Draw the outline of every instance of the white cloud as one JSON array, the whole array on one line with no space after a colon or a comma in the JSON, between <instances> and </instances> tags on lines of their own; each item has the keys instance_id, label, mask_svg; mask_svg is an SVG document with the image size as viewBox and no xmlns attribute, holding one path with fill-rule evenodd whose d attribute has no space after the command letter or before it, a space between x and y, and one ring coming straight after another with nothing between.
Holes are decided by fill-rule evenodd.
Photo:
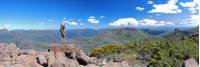
<instances>
[{"instance_id":1,"label":"white cloud","mask_svg":"<svg viewBox=\"0 0 200 67\"><path fill-rule=\"evenodd\" d=\"M191 2L185 2L187 3L180 2L179 4L184 7L195 7L197 5L195 3Z\"/></svg>"},{"instance_id":2,"label":"white cloud","mask_svg":"<svg viewBox=\"0 0 200 67\"><path fill-rule=\"evenodd\" d=\"M199 17L200 19L200 15L192 15L191 14L190 19L185 20L182 22L178 24L185 25L195 25L193 26L199 25L200 21Z\"/></svg>"},{"instance_id":3,"label":"white cloud","mask_svg":"<svg viewBox=\"0 0 200 67\"><path fill-rule=\"evenodd\" d=\"M199 0L193 0L193 2L197 4L197 6L196 8L199 12L200 10L200 4Z\"/></svg>"},{"instance_id":4,"label":"white cloud","mask_svg":"<svg viewBox=\"0 0 200 67\"><path fill-rule=\"evenodd\" d=\"M196 22L200 22L200 15L191 15L191 20L195 21Z\"/></svg>"},{"instance_id":5,"label":"white cloud","mask_svg":"<svg viewBox=\"0 0 200 67\"><path fill-rule=\"evenodd\" d=\"M95 23L95 24L99 23L99 19L98 21L94 16L91 16L88 18L88 22L91 23Z\"/></svg>"},{"instance_id":6,"label":"white cloud","mask_svg":"<svg viewBox=\"0 0 200 67\"><path fill-rule=\"evenodd\" d=\"M136 7L136 10L143 11L145 9L142 7Z\"/></svg>"},{"instance_id":7,"label":"white cloud","mask_svg":"<svg viewBox=\"0 0 200 67\"><path fill-rule=\"evenodd\" d=\"M101 19L105 18L105 16L100 16L100 20Z\"/></svg>"},{"instance_id":8,"label":"white cloud","mask_svg":"<svg viewBox=\"0 0 200 67\"><path fill-rule=\"evenodd\" d=\"M140 21L139 21L134 18L123 18L119 19L111 23L109 23L109 25L114 26L174 26L175 24L171 22L159 21L158 21L151 19L144 19Z\"/></svg>"},{"instance_id":9,"label":"white cloud","mask_svg":"<svg viewBox=\"0 0 200 67\"><path fill-rule=\"evenodd\" d=\"M63 19L62 17L62 20L66 20L68 19L64 17Z\"/></svg>"},{"instance_id":10,"label":"white cloud","mask_svg":"<svg viewBox=\"0 0 200 67\"><path fill-rule=\"evenodd\" d=\"M174 26L175 24L171 22L159 21L158 21L151 19L142 19L144 20L140 21L140 24L143 26L164 26L169 25L167 26L171 25L169 26Z\"/></svg>"},{"instance_id":11,"label":"white cloud","mask_svg":"<svg viewBox=\"0 0 200 67\"><path fill-rule=\"evenodd\" d=\"M132 25L138 25L138 21L134 18L123 18L119 19L114 22L109 24L109 25L114 26L128 26L129 24Z\"/></svg>"},{"instance_id":12,"label":"white cloud","mask_svg":"<svg viewBox=\"0 0 200 67\"><path fill-rule=\"evenodd\" d=\"M11 25L9 24L2 24L1 26L0 24L0 28L4 28L9 29Z\"/></svg>"},{"instance_id":13,"label":"white cloud","mask_svg":"<svg viewBox=\"0 0 200 67\"><path fill-rule=\"evenodd\" d=\"M79 22L83 20L79 19L76 21L80 21Z\"/></svg>"},{"instance_id":14,"label":"white cloud","mask_svg":"<svg viewBox=\"0 0 200 67\"><path fill-rule=\"evenodd\" d=\"M82 23L80 23L80 25L85 25Z\"/></svg>"},{"instance_id":15,"label":"white cloud","mask_svg":"<svg viewBox=\"0 0 200 67\"><path fill-rule=\"evenodd\" d=\"M191 15L190 21L188 23L196 25L199 25L200 21L200 15Z\"/></svg>"},{"instance_id":16,"label":"white cloud","mask_svg":"<svg viewBox=\"0 0 200 67\"><path fill-rule=\"evenodd\" d=\"M153 4L154 2L150 0L148 0L147 3L149 4Z\"/></svg>"},{"instance_id":17,"label":"white cloud","mask_svg":"<svg viewBox=\"0 0 200 67\"><path fill-rule=\"evenodd\" d=\"M91 16L88 18L95 18L95 16Z\"/></svg>"},{"instance_id":18,"label":"white cloud","mask_svg":"<svg viewBox=\"0 0 200 67\"><path fill-rule=\"evenodd\" d=\"M65 20L61 21L64 23L69 23L71 21Z\"/></svg>"},{"instance_id":19,"label":"white cloud","mask_svg":"<svg viewBox=\"0 0 200 67\"><path fill-rule=\"evenodd\" d=\"M176 4L178 0L170 0L165 4L155 4L152 6L155 8L151 10L147 13L181 13L182 11L182 10L178 8L180 7L176 5Z\"/></svg>"},{"instance_id":20,"label":"white cloud","mask_svg":"<svg viewBox=\"0 0 200 67\"><path fill-rule=\"evenodd\" d=\"M176 25L174 23L170 22L166 22L167 25Z\"/></svg>"},{"instance_id":21,"label":"white cloud","mask_svg":"<svg viewBox=\"0 0 200 67\"><path fill-rule=\"evenodd\" d=\"M144 20L140 21L142 24L143 25L153 26L154 25L159 22L156 21L151 19L142 19Z\"/></svg>"},{"instance_id":22,"label":"white cloud","mask_svg":"<svg viewBox=\"0 0 200 67\"><path fill-rule=\"evenodd\" d=\"M72 22L70 23L69 24L69 25L76 26L79 24L76 22Z\"/></svg>"},{"instance_id":23,"label":"white cloud","mask_svg":"<svg viewBox=\"0 0 200 67\"><path fill-rule=\"evenodd\" d=\"M62 22L69 25L73 26L77 26L79 24L77 22L73 21L63 20Z\"/></svg>"},{"instance_id":24,"label":"white cloud","mask_svg":"<svg viewBox=\"0 0 200 67\"><path fill-rule=\"evenodd\" d=\"M194 2L184 2L186 3L182 2L178 3L183 7L187 8L191 13L197 13L197 11L199 7L198 8L198 4L199 3L195 2L195 0L192 1Z\"/></svg>"},{"instance_id":25,"label":"white cloud","mask_svg":"<svg viewBox=\"0 0 200 67\"><path fill-rule=\"evenodd\" d=\"M156 16L160 16L162 14L155 14Z\"/></svg>"}]
</instances>

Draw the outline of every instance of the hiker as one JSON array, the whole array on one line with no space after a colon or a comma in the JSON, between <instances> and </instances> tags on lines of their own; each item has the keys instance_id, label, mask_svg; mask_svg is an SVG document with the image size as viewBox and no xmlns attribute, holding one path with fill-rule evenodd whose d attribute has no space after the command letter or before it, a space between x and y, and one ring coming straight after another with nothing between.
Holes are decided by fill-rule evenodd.
<instances>
[{"instance_id":1,"label":"hiker","mask_svg":"<svg viewBox=\"0 0 200 67\"><path fill-rule=\"evenodd\" d=\"M61 39L62 43L64 43L65 45L66 41L65 39L66 37L65 24L63 22L60 26Z\"/></svg>"}]
</instances>

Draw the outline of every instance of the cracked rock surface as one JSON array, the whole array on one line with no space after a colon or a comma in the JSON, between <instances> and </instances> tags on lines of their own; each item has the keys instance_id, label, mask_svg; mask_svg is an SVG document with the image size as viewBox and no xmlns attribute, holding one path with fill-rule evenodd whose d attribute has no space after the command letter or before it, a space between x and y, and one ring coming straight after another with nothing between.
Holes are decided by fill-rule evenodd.
<instances>
[{"instance_id":1,"label":"cracked rock surface","mask_svg":"<svg viewBox=\"0 0 200 67\"><path fill-rule=\"evenodd\" d=\"M8 44L0 43L0 67L101 67L130 67L127 62L123 61L124 62L113 62L101 65L96 64L99 63L100 63L96 57L90 57L86 55L84 51L76 47L65 45L54 45L49 47L48 52L41 52L33 50L21 50L17 48L15 44Z\"/></svg>"}]
</instances>

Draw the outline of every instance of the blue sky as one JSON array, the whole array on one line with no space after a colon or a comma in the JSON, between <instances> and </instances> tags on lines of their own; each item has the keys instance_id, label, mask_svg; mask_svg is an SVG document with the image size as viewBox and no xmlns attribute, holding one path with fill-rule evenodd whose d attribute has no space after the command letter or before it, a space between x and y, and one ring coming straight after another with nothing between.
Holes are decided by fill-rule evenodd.
<instances>
[{"instance_id":1,"label":"blue sky","mask_svg":"<svg viewBox=\"0 0 200 67\"><path fill-rule=\"evenodd\" d=\"M92 28L99 29L97 28L118 27L122 27L126 26L135 27L157 27L155 28L170 26L170 27L189 26L197 26L199 23L199 19L196 18L200 18L199 13L199 0L0 0L0 28L7 28L11 30L20 29L58 29L61 23L65 23L68 29L75 28Z\"/></svg>"}]
</instances>

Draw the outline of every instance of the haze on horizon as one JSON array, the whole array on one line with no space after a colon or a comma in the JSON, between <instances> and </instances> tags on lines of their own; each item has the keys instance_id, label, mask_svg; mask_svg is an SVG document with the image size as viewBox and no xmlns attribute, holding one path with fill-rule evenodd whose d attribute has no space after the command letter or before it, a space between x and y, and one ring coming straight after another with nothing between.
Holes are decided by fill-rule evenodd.
<instances>
[{"instance_id":1,"label":"haze on horizon","mask_svg":"<svg viewBox=\"0 0 200 67\"><path fill-rule=\"evenodd\" d=\"M5 28L10 29L8 30L23 29L58 29L60 25L62 22L66 23L66 27L69 29L91 28L96 29L100 28L121 27L135 27L139 28L143 27L148 28L173 27L191 27L198 26L200 21L199 9L200 7L199 0L145 0L1 0L0 3L0 29Z\"/></svg>"}]
</instances>

